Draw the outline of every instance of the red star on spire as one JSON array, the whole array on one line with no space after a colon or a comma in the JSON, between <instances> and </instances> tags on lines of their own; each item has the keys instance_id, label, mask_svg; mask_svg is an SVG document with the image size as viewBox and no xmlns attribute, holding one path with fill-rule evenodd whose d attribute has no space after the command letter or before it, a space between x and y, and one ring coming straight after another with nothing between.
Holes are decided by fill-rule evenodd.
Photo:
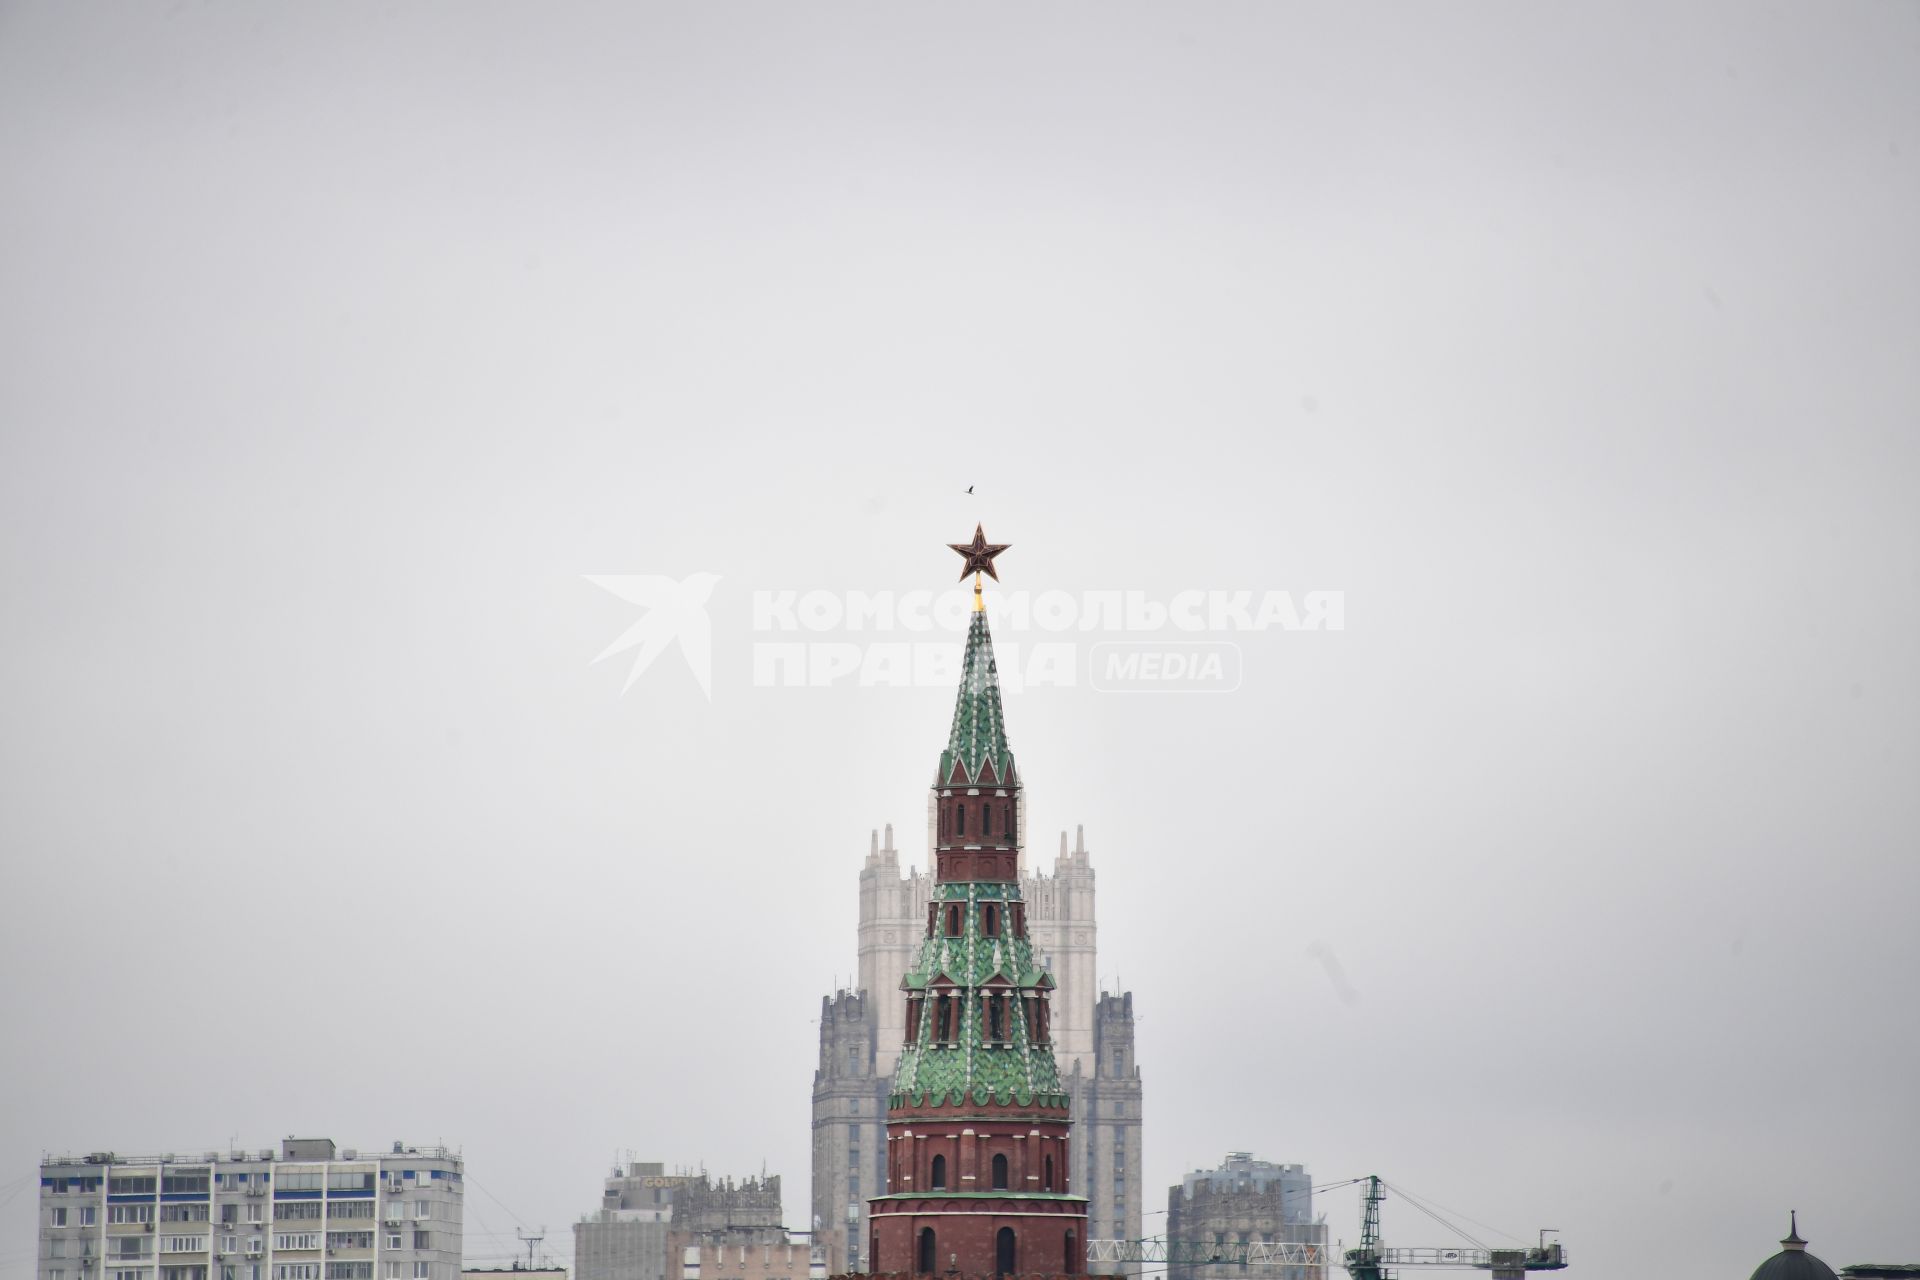
<instances>
[{"instance_id":1,"label":"red star on spire","mask_svg":"<svg viewBox=\"0 0 1920 1280\"><path fill-rule=\"evenodd\" d=\"M997 582L998 578L993 563L995 557L1009 548L1010 544L990 544L986 542L982 526L977 524L975 533L970 544L947 544L952 550L962 555L966 562L960 577L962 581L971 573L983 572Z\"/></svg>"}]
</instances>

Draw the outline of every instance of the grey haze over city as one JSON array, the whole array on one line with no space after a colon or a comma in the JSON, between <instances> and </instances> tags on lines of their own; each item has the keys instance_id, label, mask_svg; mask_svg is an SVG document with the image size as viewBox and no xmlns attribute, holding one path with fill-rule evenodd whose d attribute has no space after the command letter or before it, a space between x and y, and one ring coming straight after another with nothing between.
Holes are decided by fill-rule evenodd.
<instances>
[{"instance_id":1,"label":"grey haze over city","mask_svg":"<svg viewBox=\"0 0 1920 1280\"><path fill-rule=\"evenodd\" d=\"M1798 1219L1827 1262L1920 1261L1920 502L1920 7L1912 3L763 5L215 4L0 4L0 635L0 964L0 1280L31 1278L40 1156L269 1147L286 1134L457 1145L467 1164L467 1259L501 1265L541 1223L556 1258L618 1157L784 1177L787 1224L807 1227L808 1108L821 998L853 975L856 873L881 823L924 866L927 793L954 701L951 681L766 680L770 642L963 644L964 620L913 633L771 631L757 594L960 592L951 544L985 524L1007 593L1338 593L1341 624L1183 635L1237 646L1237 689L1155 696L1090 687L1091 633L994 625L1003 656L1039 641L1070 644L1078 680L1008 689L1007 728L1027 783L1034 864L1080 823L1100 879L1102 985L1134 992L1145 1094L1146 1200L1231 1149L1308 1165L1318 1182L1375 1173L1518 1237L1558 1227L1579 1280L1745 1277ZM594 662L654 608L682 613L627 689L636 648ZM670 610L593 579L692 579ZM1442 1244L1432 1223L1388 1201L1389 1244ZM1345 1189L1316 1204L1351 1245L1359 1201Z\"/></svg>"}]
</instances>

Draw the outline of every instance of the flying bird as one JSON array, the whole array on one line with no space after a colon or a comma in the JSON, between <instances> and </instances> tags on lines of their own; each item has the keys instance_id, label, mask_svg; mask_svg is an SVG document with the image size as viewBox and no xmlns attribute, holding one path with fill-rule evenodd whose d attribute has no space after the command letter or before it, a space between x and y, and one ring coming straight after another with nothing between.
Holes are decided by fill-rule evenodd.
<instances>
[{"instance_id":1,"label":"flying bird","mask_svg":"<svg viewBox=\"0 0 1920 1280\"><path fill-rule=\"evenodd\" d=\"M966 491L966 495L972 495L974 492L974 486L970 485Z\"/></svg>"}]
</instances>

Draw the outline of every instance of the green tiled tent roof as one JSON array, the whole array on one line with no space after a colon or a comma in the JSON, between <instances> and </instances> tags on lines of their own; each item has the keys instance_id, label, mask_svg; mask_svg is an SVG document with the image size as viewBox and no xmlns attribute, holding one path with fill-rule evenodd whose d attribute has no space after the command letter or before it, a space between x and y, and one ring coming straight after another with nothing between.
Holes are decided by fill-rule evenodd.
<instances>
[{"instance_id":1,"label":"green tiled tent roof","mask_svg":"<svg viewBox=\"0 0 1920 1280\"><path fill-rule=\"evenodd\" d=\"M995 779L1005 783L1012 771L1012 756L1006 737L1002 704L992 643L984 609L972 612L956 704L948 743L941 761L939 782L948 781L957 762L970 782L979 779L985 762L992 761Z\"/></svg>"},{"instance_id":2,"label":"green tiled tent roof","mask_svg":"<svg viewBox=\"0 0 1920 1280\"><path fill-rule=\"evenodd\" d=\"M911 993L944 986L960 997L960 1021L950 1041L936 1042L931 998L923 1005L916 1038L900 1055L892 1092L896 1102L917 1106L988 1104L1065 1107L1067 1102L1050 1044L1032 1042L1017 1003L1010 1008L1004 1041L987 1041L981 997L984 988L1028 999L1043 999L1055 983L1035 958L1031 940L1012 933L1010 905L1021 901L1019 882L941 881L934 886L934 900L940 904L965 904L961 935L948 938L941 929L925 940L914 968L903 977L902 990ZM975 611L971 618L954 716L937 783L949 783L957 766L972 783L990 774L994 785L1009 786L1017 782L1013 758L1007 742L992 642L984 611ZM1002 926L993 936L985 933L982 906L998 904Z\"/></svg>"},{"instance_id":3,"label":"green tiled tent roof","mask_svg":"<svg viewBox=\"0 0 1920 1280\"><path fill-rule=\"evenodd\" d=\"M965 903L963 934L956 938L937 933L924 941L915 967L903 977L903 990L923 990L944 980L961 996L961 1022L951 1043L935 1043L931 1006L923 1008L917 1040L901 1054L892 1092L916 1103L958 1105L991 1101L1027 1105L1063 1092L1051 1046L1029 1042L1025 1020L1015 1012L1008 1019L1009 1042L989 1045L983 1030L980 991L989 984L1006 987L1009 994L1050 992L1054 982L1034 958L1031 941L1003 929L996 937L983 933L981 904L1020 901L1017 884L948 883L937 886L936 901Z\"/></svg>"}]
</instances>

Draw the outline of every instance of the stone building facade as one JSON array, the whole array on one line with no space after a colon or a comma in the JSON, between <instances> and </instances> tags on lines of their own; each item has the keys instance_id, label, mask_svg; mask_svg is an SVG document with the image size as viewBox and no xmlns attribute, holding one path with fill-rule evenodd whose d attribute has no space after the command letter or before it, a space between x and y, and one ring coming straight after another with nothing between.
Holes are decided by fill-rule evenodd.
<instances>
[{"instance_id":1,"label":"stone building facade","mask_svg":"<svg viewBox=\"0 0 1920 1280\"><path fill-rule=\"evenodd\" d=\"M904 1040L905 1005L895 995L919 952L935 881L930 872L902 865L891 824L873 835L859 877L858 986L822 999L819 1061L813 1091L812 1212L816 1241L825 1247L832 1271L866 1271L867 1199L883 1179L885 1100ZM1070 1160L1089 1203L1088 1233L1092 1239L1138 1239L1142 1233L1142 1085L1135 1054L1132 994L1109 995L1098 990L1095 870L1080 827L1071 842L1063 831L1050 872L1029 871L1022 839L1018 882L1034 952L1057 984L1051 1002L1053 1049L1074 1117ZM1025 808L1017 813L1017 830L1025 836ZM939 839L930 815L930 851Z\"/></svg>"},{"instance_id":2,"label":"stone building facade","mask_svg":"<svg viewBox=\"0 0 1920 1280\"><path fill-rule=\"evenodd\" d=\"M825 1253L801 1235L774 1242L755 1244L706 1243L687 1247L683 1252L682 1280L826 1280Z\"/></svg>"},{"instance_id":3,"label":"stone building facade","mask_svg":"<svg viewBox=\"0 0 1920 1280\"><path fill-rule=\"evenodd\" d=\"M1089 1199L1089 1231L1092 1239L1140 1239L1143 1210L1141 1109L1142 1083L1134 1053L1135 1037L1132 993L1100 994L1094 1005L1092 1064L1078 1063L1065 1079L1073 1099L1075 1188ZM1116 1265L1089 1267L1093 1271L1122 1270Z\"/></svg>"},{"instance_id":4,"label":"stone building facade","mask_svg":"<svg viewBox=\"0 0 1920 1280\"><path fill-rule=\"evenodd\" d=\"M705 1248L716 1267L727 1257L726 1249L787 1247L792 1243L781 1223L783 1209L779 1176L715 1179L704 1173L668 1174L659 1162L636 1162L615 1170L606 1180L601 1205L574 1225L576 1280L682 1280L690 1250L696 1263Z\"/></svg>"},{"instance_id":5,"label":"stone building facade","mask_svg":"<svg viewBox=\"0 0 1920 1280\"><path fill-rule=\"evenodd\" d=\"M673 1197L688 1179L686 1175L667 1175L661 1162L635 1162L614 1170L605 1182L601 1204L578 1221L573 1227L575 1280L672 1280L668 1237Z\"/></svg>"},{"instance_id":6,"label":"stone building facade","mask_svg":"<svg viewBox=\"0 0 1920 1280\"><path fill-rule=\"evenodd\" d=\"M1230 1152L1217 1169L1191 1172L1168 1192L1167 1236L1170 1246L1187 1246L1188 1256L1209 1246L1268 1244L1317 1245L1316 1256L1326 1260L1328 1229L1312 1210L1312 1181L1304 1166L1255 1160L1249 1152ZM1247 1265L1173 1264L1168 1267L1167 1280L1247 1280ZM1328 1262L1321 1261L1313 1265L1263 1267L1260 1273L1275 1280L1329 1280Z\"/></svg>"}]
</instances>

